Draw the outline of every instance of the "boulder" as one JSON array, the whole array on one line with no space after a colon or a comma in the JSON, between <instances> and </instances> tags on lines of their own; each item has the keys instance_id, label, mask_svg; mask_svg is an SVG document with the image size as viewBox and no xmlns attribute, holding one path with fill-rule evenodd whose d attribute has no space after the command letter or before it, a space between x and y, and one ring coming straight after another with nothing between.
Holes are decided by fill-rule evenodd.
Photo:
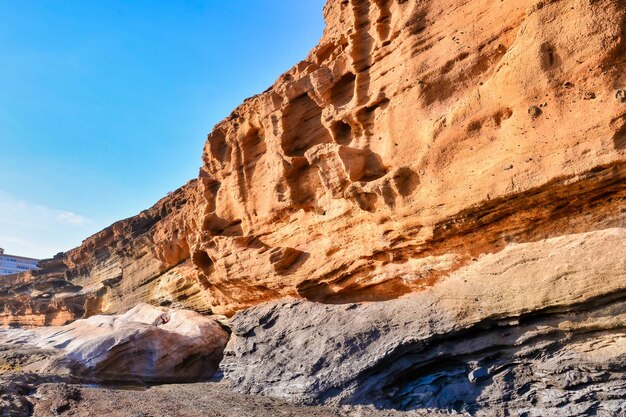
<instances>
[{"instance_id":1,"label":"boulder","mask_svg":"<svg viewBox=\"0 0 626 417\"><path fill-rule=\"evenodd\" d=\"M25 330L13 329L0 332L5 344L16 346L21 349L30 346L57 353L45 360L28 365L23 368L41 373L68 374L81 380L101 382L176 382L205 380L212 377L216 371L229 336L217 321L192 311L167 309L146 304L140 304L122 315L106 316L100 315L76 321L68 325Z\"/></svg>"}]
</instances>

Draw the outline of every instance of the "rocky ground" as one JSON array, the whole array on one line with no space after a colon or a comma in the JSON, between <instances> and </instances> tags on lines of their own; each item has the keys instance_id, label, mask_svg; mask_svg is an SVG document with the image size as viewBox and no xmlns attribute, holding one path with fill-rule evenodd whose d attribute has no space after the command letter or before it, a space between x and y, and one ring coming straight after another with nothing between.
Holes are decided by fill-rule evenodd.
<instances>
[{"instance_id":1,"label":"rocky ground","mask_svg":"<svg viewBox=\"0 0 626 417\"><path fill-rule=\"evenodd\" d=\"M355 417L446 416L462 414L424 410L406 413L389 410L376 410L370 407L321 407L300 405L266 397L236 393L227 384L214 382L183 384L169 384L150 387L131 386L110 388L75 384L64 382L45 382L46 378L25 374L13 374L0 380L0 417L51 417L62 416L85 417L89 416L132 417L289 417L297 416L308 417Z\"/></svg>"}]
</instances>

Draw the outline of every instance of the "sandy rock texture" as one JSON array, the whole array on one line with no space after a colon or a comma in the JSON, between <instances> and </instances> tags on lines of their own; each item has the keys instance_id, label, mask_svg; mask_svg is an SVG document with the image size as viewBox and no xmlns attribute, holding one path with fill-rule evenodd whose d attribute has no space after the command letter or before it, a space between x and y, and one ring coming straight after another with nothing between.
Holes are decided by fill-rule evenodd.
<instances>
[{"instance_id":1,"label":"sandy rock texture","mask_svg":"<svg viewBox=\"0 0 626 417\"><path fill-rule=\"evenodd\" d=\"M15 329L0 331L0 358L12 368L47 375L65 375L81 381L112 382L177 382L206 380L213 376L222 357L229 335L216 321L192 311L166 309L140 304L123 315L113 316L93 316L87 319L82 319L65 326L52 326L29 330ZM20 357L28 357L28 363L20 363ZM18 357L10 362L11 354Z\"/></svg>"},{"instance_id":2,"label":"sandy rock texture","mask_svg":"<svg viewBox=\"0 0 626 417\"><path fill-rule=\"evenodd\" d=\"M484 255L472 264L460 269L426 291L394 300L373 303L329 305L294 299L264 304L236 314L232 320L233 333L222 364L225 376L237 390L315 404L365 404L383 408L404 410L439 409L485 416L626 416L626 229L619 228L586 233L509 246L501 253Z\"/></svg>"},{"instance_id":3,"label":"sandy rock texture","mask_svg":"<svg viewBox=\"0 0 626 417\"><path fill-rule=\"evenodd\" d=\"M56 324L102 312L120 313L142 302L230 315L258 303L287 296L332 303L387 300L427 288L482 254L499 252L507 245L625 225L626 133L626 3L622 0L499 1L329 0L323 10L327 25L319 45L264 92L247 100L208 135L199 177L135 217L117 223L85 241L82 246L43 264L43 269L17 286L0 281L0 303L4 325Z\"/></svg>"}]
</instances>

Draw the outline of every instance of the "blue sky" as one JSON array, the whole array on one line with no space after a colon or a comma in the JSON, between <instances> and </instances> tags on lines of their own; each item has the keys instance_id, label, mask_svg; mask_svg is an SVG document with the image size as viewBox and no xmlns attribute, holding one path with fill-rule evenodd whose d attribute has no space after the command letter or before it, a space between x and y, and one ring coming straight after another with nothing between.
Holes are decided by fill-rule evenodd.
<instances>
[{"instance_id":1,"label":"blue sky","mask_svg":"<svg viewBox=\"0 0 626 417\"><path fill-rule=\"evenodd\" d=\"M197 176L203 144L210 129L247 97L264 91L283 72L305 57L321 36L323 28L322 8L324 0L159 1L155 0L0 0L0 245L10 253L43 258L78 245L85 238L117 220L133 215L155 203L159 198Z\"/></svg>"}]
</instances>

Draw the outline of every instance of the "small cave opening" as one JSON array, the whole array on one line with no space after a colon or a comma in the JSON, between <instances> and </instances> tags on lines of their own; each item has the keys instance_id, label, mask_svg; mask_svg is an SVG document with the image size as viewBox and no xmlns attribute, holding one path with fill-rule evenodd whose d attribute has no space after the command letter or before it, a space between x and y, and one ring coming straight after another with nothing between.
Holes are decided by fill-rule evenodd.
<instances>
[{"instance_id":1,"label":"small cave opening","mask_svg":"<svg viewBox=\"0 0 626 417\"><path fill-rule=\"evenodd\" d=\"M349 145L352 140L352 130L351 126L347 123L341 120L340 120L333 123L331 127L332 134L334 139L337 144L342 145Z\"/></svg>"},{"instance_id":2,"label":"small cave opening","mask_svg":"<svg viewBox=\"0 0 626 417\"><path fill-rule=\"evenodd\" d=\"M210 276L214 269L214 265L213 261L210 257L207 252L203 251L195 251L192 257L192 261L196 267L198 267L205 277Z\"/></svg>"}]
</instances>

